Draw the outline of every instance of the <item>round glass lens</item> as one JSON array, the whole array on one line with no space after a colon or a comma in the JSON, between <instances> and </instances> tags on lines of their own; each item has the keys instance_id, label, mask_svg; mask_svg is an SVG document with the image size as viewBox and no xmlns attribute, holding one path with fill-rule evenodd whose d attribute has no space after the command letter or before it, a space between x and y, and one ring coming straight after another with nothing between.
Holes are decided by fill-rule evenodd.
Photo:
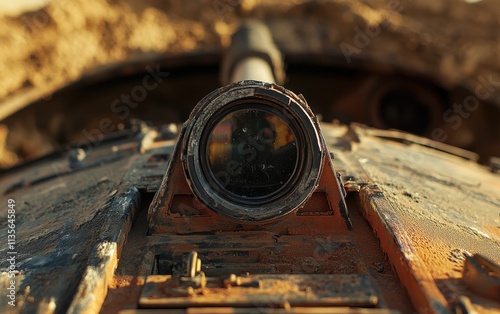
<instances>
[{"instance_id":1,"label":"round glass lens","mask_svg":"<svg viewBox=\"0 0 500 314\"><path fill-rule=\"evenodd\" d=\"M207 149L208 162L213 177L219 186L239 196L252 198L267 196L276 192L290 180L294 173L298 160L298 149L296 143L296 137L291 127L278 116L266 111L254 109L242 109L230 113L225 116L211 129L208 140Z\"/></svg>"}]
</instances>

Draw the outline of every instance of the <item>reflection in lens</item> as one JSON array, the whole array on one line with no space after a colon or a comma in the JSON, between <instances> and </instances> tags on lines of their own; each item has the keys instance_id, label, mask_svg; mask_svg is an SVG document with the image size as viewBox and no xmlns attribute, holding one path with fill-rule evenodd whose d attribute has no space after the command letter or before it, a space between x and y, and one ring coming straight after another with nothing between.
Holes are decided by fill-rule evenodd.
<instances>
[{"instance_id":1,"label":"reflection in lens","mask_svg":"<svg viewBox=\"0 0 500 314\"><path fill-rule=\"evenodd\" d=\"M248 197L263 197L278 191L293 175L297 162L297 152L296 137L289 125L276 115L265 111L253 109L244 109L229 113L218 122L209 134L207 150L208 160L213 176L218 185L239 196Z\"/></svg>"}]
</instances>

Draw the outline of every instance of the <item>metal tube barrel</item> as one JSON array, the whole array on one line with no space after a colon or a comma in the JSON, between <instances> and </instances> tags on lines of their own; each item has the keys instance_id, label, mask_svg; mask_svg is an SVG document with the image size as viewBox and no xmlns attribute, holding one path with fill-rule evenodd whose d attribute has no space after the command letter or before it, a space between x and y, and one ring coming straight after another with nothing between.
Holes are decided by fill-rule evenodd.
<instances>
[{"instance_id":1,"label":"metal tube barrel","mask_svg":"<svg viewBox=\"0 0 500 314\"><path fill-rule=\"evenodd\" d=\"M245 80L253 80L265 82L270 83L276 83L274 75L270 65L267 61L259 57L248 57L243 59L235 65L234 69L230 77L230 82L232 83Z\"/></svg>"},{"instance_id":2,"label":"metal tube barrel","mask_svg":"<svg viewBox=\"0 0 500 314\"><path fill-rule=\"evenodd\" d=\"M260 81L270 83L282 84L284 80L283 60L281 54L273 41L271 33L267 26L260 21L250 20L242 24L232 36L231 44L226 54L222 63L221 76L222 84L225 85L239 81L250 80Z\"/></svg>"}]
</instances>

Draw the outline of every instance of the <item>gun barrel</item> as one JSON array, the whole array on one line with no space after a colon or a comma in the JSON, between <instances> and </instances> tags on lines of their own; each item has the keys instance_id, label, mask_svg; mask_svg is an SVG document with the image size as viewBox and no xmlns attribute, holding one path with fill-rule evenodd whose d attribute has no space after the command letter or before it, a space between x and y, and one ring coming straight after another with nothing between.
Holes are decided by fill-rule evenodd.
<instances>
[{"instance_id":1,"label":"gun barrel","mask_svg":"<svg viewBox=\"0 0 500 314\"><path fill-rule=\"evenodd\" d=\"M232 36L231 44L226 54L222 63L221 76L222 84L225 85L239 81L250 80L260 81L270 83L282 84L284 80L284 75L283 62L281 54L274 42L270 31L266 25L261 22L253 20L249 20L242 24Z\"/></svg>"},{"instance_id":2,"label":"gun barrel","mask_svg":"<svg viewBox=\"0 0 500 314\"><path fill-rule=\"evenodd\" d=\"M230 83L246 80L253 80L265 82L270 83L276 83L274 75L270 65L267 61L259 57L248 57L243 59L235 65L234 69L231 75Z\"/></svg>"}]
</instances>

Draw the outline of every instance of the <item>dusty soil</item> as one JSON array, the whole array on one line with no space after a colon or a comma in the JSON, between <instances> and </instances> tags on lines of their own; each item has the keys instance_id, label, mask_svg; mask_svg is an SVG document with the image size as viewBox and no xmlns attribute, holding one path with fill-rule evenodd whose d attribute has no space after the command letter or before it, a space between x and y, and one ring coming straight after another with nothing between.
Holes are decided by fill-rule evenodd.
<instances>
[{"instance_id":1,"label":"dusty soil","mask_svg":"<svg viewBox=\"0 0 500 314\"><path fill-rule=\"evenodd\" d=\"M314 1L302 0L287 1L269 0L194 0L186 1L164 0L52 0L43 8L15 15L0 14L0 119L10 112L6 105L17 97L42 89L48 95L64 83L76 80L85 72L104 64L113 63L154 52L177 53L196 50L217 50L227 45L232 31L244 17L260 17L268 23L283 23L303 43L298 46L289 45L287 49L318 50L342 54L342 43L355 47L353 56L387 60L433 74L447 85L462 84L474 88L480 76L500 78L499 54L500 48L500 6L496 0L486 0L470 4L462 0L422 0L418 1L404 0L355 0ZM4 143L7 132L0 126L0 153L3 166L17 162L17 156L8 153ZM373 34L368 42L360 42L359 31ZM496 88L494 97L500 100L500 88ZM288 41L284 37L281 44L287 47Z\"/></svg>"}]
</instances>

